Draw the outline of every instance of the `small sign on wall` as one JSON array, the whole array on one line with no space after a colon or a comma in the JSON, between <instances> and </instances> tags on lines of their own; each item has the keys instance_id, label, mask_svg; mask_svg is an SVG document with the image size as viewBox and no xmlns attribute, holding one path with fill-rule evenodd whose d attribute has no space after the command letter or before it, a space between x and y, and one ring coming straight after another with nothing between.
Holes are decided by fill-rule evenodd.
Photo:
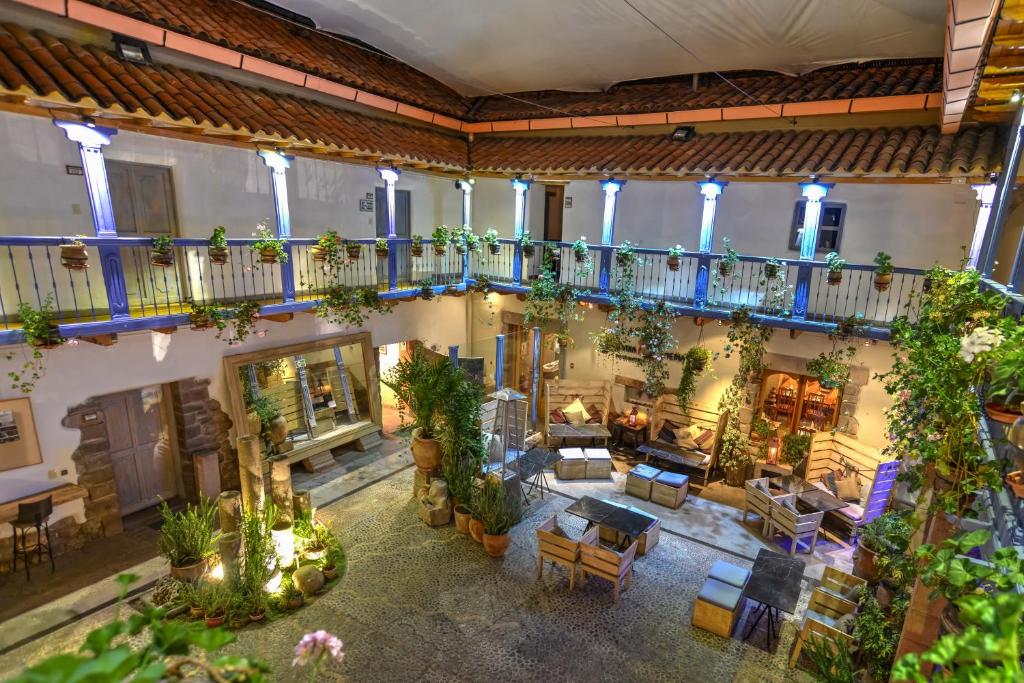
<instances>
[{"instance_id":1,"label":"small sign on wall","mask_svg":"<svg viewBox=\"0 0 1024 683\"><path fill-rule=\"evenodd\" d=\"M374 212L374 202L373 198L359 199L359 212Z\"/></svg>"},{"instance_id":2,"label":"small sign on wall","mask_svg":"<svg viewBox=\"0 0 1024 683\"><path fill-rule=\"evenodd\" d=\"M68 164L70 165L66 165L66 174L76 176L84 176L84 170L82 166Z\"/></svg>"},{"instance_id":3,"label":"small sign on wall","mask_svg":"<svg viewBox=\"0 0 1024 683\"><path fill-rule=\"evenodd\" d=\"M571 209L573 205L573 197L571 196L565 196L564 199L564 208L569 209Z\"/></svg>"}]
</instances>

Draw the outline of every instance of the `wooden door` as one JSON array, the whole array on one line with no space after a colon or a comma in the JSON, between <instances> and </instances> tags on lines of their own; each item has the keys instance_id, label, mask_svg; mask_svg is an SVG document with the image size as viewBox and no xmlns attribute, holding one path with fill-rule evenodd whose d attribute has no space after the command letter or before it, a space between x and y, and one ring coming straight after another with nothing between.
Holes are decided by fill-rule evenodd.
<instances>
[{"instance_id":1,"label":"wooden door","mask_svg":"<svg viewBox=\"0 0 1024 683\"><path fill-rule=\"evenodd\" d=\"M159 386L107 395L100 400L104 412L115 482L122 516L158 504L161 498L173 495L173 479L170 475L170 449L164 436L160 405L161 392Z\"/></svg>"},{"instance_id":2,"label":"wooden door","mask_svg":"<svg viewBox=\"0 0 1024 683\"><path fill-rule=\"evenodd\" d=\"M544 189L545 195L544 234L543 239L550 241L562 241L564 190L564 185L546 185Z\"/></svg>"}]
</instances>

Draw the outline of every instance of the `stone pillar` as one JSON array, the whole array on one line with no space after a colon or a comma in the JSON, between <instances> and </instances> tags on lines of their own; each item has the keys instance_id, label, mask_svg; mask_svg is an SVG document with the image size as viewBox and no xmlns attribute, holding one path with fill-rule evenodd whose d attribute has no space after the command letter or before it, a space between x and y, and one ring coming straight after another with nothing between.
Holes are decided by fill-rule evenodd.
<instances>
[{"instance_id":1,"label":"stone pillar","mask_svg":"<svg viewBox=\"0 0 1024 683\"><path fill-rule=\"evenodd\" d=\"M240 527L242 514L242 504L241 493L238 491L224 491L218 497L218 506L219 512L220 530L225 533L237 531Z\"/></svg>"},{"instance_id":2,"label":"stone pillar","mask_svg":"<svg viewBox=\"0 0 1024 683\"><path fill-rule=\"evenodd\" d=\"M232 576L237 569L237 562L241 549L241 534L235 530L221 535L219 539L219 551L225 579Z\"/></svg>"},{"instance_id":3,"label":"stone pillar","mask_svg":"<svg viewBox=\"0 0 1024 683\"><path fill-rule=\"evenodd\" d=\"M218 401L210 397L209 389L210 379L191 378L176 382L171 385L172 406L175 420L179 454L182 462L183 494L189 500L197 500L199 486L196 478L195 455L213 451L217 453L220 487L224 490L234 490L239 488L237 459L231 446L228 431L232 425L230 419L220 406Z\"/></svg>"},{"instance_id":4,"label":"stone pillar","mask_svg":"<svg viewBox=\"0 0 1024 683\"><path fill-rule=\"evenodd\" d=\"M271 491L272 502L277 509L278 520L289 524L294 520L293 505L293 496L290 464L286 458L275 458L270 461Z\"/></svg>"},{"instance_id":5,"label":"stone pillar","mask_svg":"<svg viewBox=\"0 0 1024 683\"><path fill-rule=\"evenodd\" d=\"M247 435L237 438L237 445L243 510L248 513L253 513L263 508L264 498L264 487L260 441L258 436Z\"/></svg>"},{"instance_id":6,"label":"stone pillar","mask_svg":"<svg viewBox=\"0 0 1024 683\"><path fill-rule=\"evenodd\" d=\"M193 459L194 475L197 497L211 499L217 497L221 490L218 454L214 449L205 452L194 454Z\"/></svg>"},{"instance_id":7,"label":"stone pillar","mask_svg":"<svg viewBox=\"0 0 1024 683\"><path fill-rule=\"evenodd\" d=\"M62 425L67 428L81 430L81 443L72 455L78 477L77 483L88 491L88 495L84 500L85 522L82 526L82 533L87 538L111 537L124 531L110 453L104 413L98 401L91 399L69 409L67 415L62 421Z\"/></svg>"}]
</instances>

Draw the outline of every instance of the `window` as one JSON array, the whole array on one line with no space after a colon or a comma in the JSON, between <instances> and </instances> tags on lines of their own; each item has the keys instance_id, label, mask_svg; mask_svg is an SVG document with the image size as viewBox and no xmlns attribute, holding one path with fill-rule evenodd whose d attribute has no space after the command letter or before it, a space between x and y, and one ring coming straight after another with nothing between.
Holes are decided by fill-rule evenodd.
<instances>
[{"instance_id":1,"label":"window","mask_svg":"<svg viewBox=\"0 0 1024 683\"><path fill-rule=\"evenodd\" d=\"M839 251L845 217L846 206L844 203L830 202L822 202L822 214L816 251L823 252ZM805 216L806 200L800 200L795 205L790 235L789 250L800 251L801 230Z\"/></svg>"},{"instance_id":2,"label":"window","mask_svg":"<svg viewBox=\"0 0 1024 683\"><path fill-rule=\"evenodd\" d=\"M176 234L176 216L171 169L167 167L110 160L106 160L106 166L116 226L120 234L136 236L169 234Z\"/></svg>"}]
</instances>

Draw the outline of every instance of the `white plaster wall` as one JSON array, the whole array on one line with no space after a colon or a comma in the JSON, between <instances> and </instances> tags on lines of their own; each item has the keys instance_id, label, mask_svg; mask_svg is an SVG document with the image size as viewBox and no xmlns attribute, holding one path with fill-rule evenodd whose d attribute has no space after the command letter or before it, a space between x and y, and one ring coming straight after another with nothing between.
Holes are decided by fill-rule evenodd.
<instances>
[{"instance_id":1,"label":"white plaster wall","mask_svg":"<svg viewBox=\"0 0 1024 683\"><path fill-rule=\"evenodd\" d=\"M114 347L102 347L84 342L46 352L46 373L30 396L43 459L42 464L4 472L0 476L0 500L6 500L49 488L65 481L76 482L75 466L70 458L80 441L80 431L61 427L61 421L69 408L91 397L192 377L212 378L211 395L227 409L228 401L222 366L223 356L354 332L325 322L314 316L299 314L289 323L261 322L258 327L269 331L264 339L252 335L240 349L230 349L210 331L197 332L182 328L172 335L146 332L122 334ZM388 315L373 317L364 328L372 333L372 343L376 346L417 338L443 349L465 341L465 298L439 297L430 302L419 301L401 304ZM52 521L71 514L82 520L82 503L76 501L58 507ZM0 383L0 398L16 397L6 379ZM68 476L56 479L47 478L49 470L68 469ZM0 529L0 534L9 536L9 527ZM10 349L23 352L24 346Z\"/></svg>"}]
</instances>

